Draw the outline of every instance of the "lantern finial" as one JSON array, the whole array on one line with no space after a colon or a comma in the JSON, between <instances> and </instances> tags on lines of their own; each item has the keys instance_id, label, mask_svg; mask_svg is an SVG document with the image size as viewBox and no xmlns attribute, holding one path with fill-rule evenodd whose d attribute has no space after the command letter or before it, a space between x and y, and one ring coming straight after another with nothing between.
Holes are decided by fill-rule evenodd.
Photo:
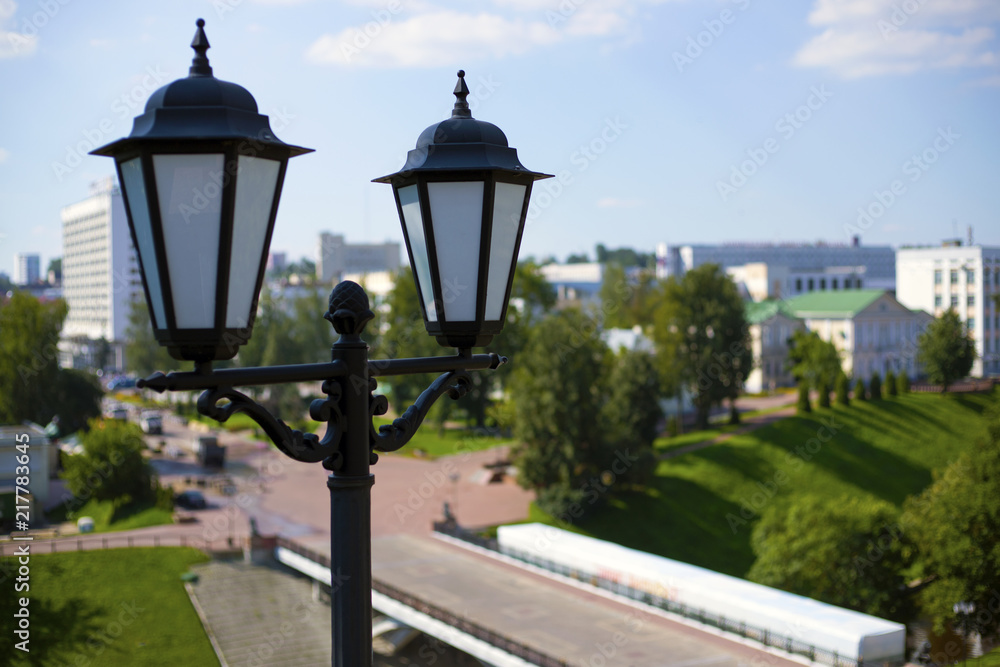
<instances>
[{"instance_id":1,"label":"lantern finial","mask_svg":"<svg viewBox=\"0 0 1000 667\"><path fill-rule=\"evenodd\" d=\"M210 45L204 30L205 21L200 18L196 20L197 30L191 44L196 54L192 60L192 64L189 70L189 76L212 76L213 72L208 59L206 53Z\"/></svg>"},{"instance_id":2,"label":"lantern finial","mask_svg":"<svg viewBox=\"0 0 1000 667\"><path fill-rule=\"evenodd\" d=\"M464 80L465 74L465 70L459 70L457 74L459 79L453 92L457 99L453 109L452 118L472 118L470 108L466 98L470 92Z\"/></svg>"}]
</instances>

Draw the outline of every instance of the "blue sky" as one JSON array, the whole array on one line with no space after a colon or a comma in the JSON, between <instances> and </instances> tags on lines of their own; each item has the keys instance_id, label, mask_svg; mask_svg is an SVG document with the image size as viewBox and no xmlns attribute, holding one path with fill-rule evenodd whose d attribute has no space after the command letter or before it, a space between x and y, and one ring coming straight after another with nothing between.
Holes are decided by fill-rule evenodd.
<instances>
[{"instance_id":1,"label":"blue sky","mask_svg":"<svg viewBox=\"0 0 1000 667\"><path fill-rule=\"evenodd\" d=\"M856 232L866 244L935 243L973 226L976 242L1000 246L1000 60L997 35L1000 5L996 0L667 0L350 0L174 0L166 2L55 0L0 0L0 269L12 274L14 253L39 252L44 266L61 252L60 207L86 198L90 181L113 173L112 160L85 155L90 148L125 136L152 90L188 73L195 18L204 17L215 76L247 87L281 139L318 151L291 161L271 249L312 257L319 231L341 232L352 242L402 240L389 187L368 181L398 169L422 129L449 116L456 69L466 69L475 116L501 126L528 168L562 176L537 185L521 256L592 252L596 243L652 250L657 242L798 241L846 242Z\"/></svg>"}]
</instances>

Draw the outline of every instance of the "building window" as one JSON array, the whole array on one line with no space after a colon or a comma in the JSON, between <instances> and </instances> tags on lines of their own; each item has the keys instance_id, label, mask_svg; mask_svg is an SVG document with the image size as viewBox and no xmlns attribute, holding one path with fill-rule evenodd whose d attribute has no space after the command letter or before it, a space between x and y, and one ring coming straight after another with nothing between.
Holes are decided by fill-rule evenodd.
<instances>
[{"instance_id":1,"label":"building window","mask_svg":"<svg viewBox=\"0 0 1000 667\"><path fill-rule=\"evenodd\" d=\"M1000 286L1000 269L995 269L994 272L994 286Z\"/></svg>"},{"instance_id":2,"label":"building window","mask_svg":"<svg viewBox=\"0 0 1000 667\"><path fill-rule=\"evenodd\" d=\"M935 307L941 307L942 303L942 296L940 295L936 295L935 298L934 303Z\"/></svg>"},{"instance_id":3,"label":"building window","mask_svg":"<svg viewBox=\"0 0 1000 667\"><path fill-rule=\"evenodd\" d=\"M838 289L838 279L833 277L832 282L832 287L833 291Z\"/></svg>"},{"instance_id":4,"label":"building window","mask_svg":"<svg viewBox=\"0 0 1000 667\"><path fill-rule=\"evenodd\" d=\"M953 308L953 309L958 307L958 297L957 295L953 295L949 298L951 299L950 304L951 308Z\"/></svg>"},{"instance_id":5,"label":"building window","mask_svg":"<svg viewBox=\"0 0 1000 667\"><path fill-rule=\"evenodd\" d=\"M941 284L942 280L942 272L940 269L936 269L935 271L934 269L934 284L937 285Z\"/></svg>"},{"instance_id":6,"label":"building window","mask_svg":"<svg viewBox=\"0 0 1000 667\"><path fill-rule=\"evenodd\" d=\"M808 278L808 291L810 291L810 292L814 290L814 281L811 277L809 280Z\"/></svg>"},{"instance_id":7,"label":"building window","mask_svg":"<svg viewBox=\"0 0 1000 667\"><path fill-rule=\"evenodd\" d=\"M950 269L950 283L954 285L958 285L958 272L956 269L952 269L951 271Z\"/></svg>"},{"instance_id":8,"label":"building window","mask_svg":"<svg viewBox=\"0 0 1000 667\"><path fill-rule=\"evenodd\" d=\"M975 269L966 269L966 280L967 284L974 284L975 280Z\"/></svg>"},{"instance_id":9,"label":"building window","mask_svg":"<svg viewBox=\"0 0 1000 667\"><path fill-rule=\"evenodd\" d=\"M802 290L802 280L801 278L797 278L795 282L795 286L796 292L801 292Z\"/></svg>"},{"instance_id":10,"label":"building window","mask_svg":"<svg viewBox=\"0 0 1000 667\"><path fill-rule=\"evenodd\" d=\"M862 287L862 279L860 278L856 278L855 281L855 287L859 289L863 288Z\"/></svg>"},{"instance_id":11,"label":"building window","mask_svg":"<svg viewBox=\"0 0 1000 667\"><path fill-rule=\"evenodd\" d=\"M975 328L975 318L968 318L967 323L967 328L969 332L973 332Z\"/></svg>"},{"instance_id":12,"label":"building window","mask_svg":"<svg viewBox=\"0 0 1000 667\"><path fill-rule=\"evenodd\" d=\"M826 290L826 280L827 279L823 278L819 280L820 289L822 290Z\"/></svg>"},{"instance_id":13,"label":"building window","mask_svg":"<svg viewBox=\"0 0 1000 667\"><path fill-rule=\"evenodd\" d=\"M967 306L971 307L975 306L975 296L973 295L968 295L967 298Z\"/></svg>"}]
</instances>

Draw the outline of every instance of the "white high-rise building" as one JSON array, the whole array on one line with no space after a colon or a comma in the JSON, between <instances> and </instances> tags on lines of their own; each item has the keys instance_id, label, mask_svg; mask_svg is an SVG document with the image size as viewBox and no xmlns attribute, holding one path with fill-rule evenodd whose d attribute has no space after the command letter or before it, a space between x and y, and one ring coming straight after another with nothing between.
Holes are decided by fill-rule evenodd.
<instances>
[{"instance_id":1,"label":"white high-rise building","mask_svg":"<svg viewBox=\"0 0 1000 667\"><path fill-rule=\"evenodd\" d=\"M15 268L14 283L17 285L29 285L37 283L40 278L40 258L38 254L26 253L19 253L15 255Z\"/></svg>"},{"instance_id":2,"label":"white high-rise building","mask_svg":"<svg viewBox=\"0 0 1000 667\"><path fill-rule=\"evenodd\" d=\"M908 307L921 309L938 316L950 308L954 309L973 335L978 356L972 370L974 376L1000 375L1000 310L994 296L1000 293L1000 247L964 246L954 240L939 247L912 248L900 249L897 253L896 265L897 279L897 299Z\"/></svg>"},{"instance_id":3,"label":"white high-rise building","mask_svg":"<svg viewBox=\"0 0 1000 667\"><path fill-rule=\"evenodd\" d=\"M69 366L92 366L95 361L94 354L101 339L110 343L111 357L105 360L108 366L120 370L123 366L123 351L132 299L142 299L142 284L135 251L132 244L122 196L119 188L111 177L92 184L90 197L80 202L64 207L61 211L63 230L63 294L69 309L63 329L60 347L63 353L62 363Z\"/></svg>"}]
</instances>

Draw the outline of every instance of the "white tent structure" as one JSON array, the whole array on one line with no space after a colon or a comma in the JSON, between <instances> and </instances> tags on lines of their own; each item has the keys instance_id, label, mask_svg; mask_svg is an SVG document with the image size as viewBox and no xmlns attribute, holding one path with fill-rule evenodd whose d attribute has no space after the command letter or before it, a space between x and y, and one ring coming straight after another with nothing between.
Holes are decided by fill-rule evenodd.
<instances>
[{"instance_id":1,"label":"white tent structure","mask_svg":"<svg viewBox=\"0 0 1000 667\"><path fill-rule=\"evenodd\" d=\"M905 625L899 624L688 564L537 523L499 527L498 532L499 549L504 554L536 564L546 561L581 578L599 577L717 617L722 617L730 624L741 624L766 631L773 637L785 637L793 647L809 646L840 659L854 660L858 663L903 662L905 655Z\"/></svg>"}]
</instances>

